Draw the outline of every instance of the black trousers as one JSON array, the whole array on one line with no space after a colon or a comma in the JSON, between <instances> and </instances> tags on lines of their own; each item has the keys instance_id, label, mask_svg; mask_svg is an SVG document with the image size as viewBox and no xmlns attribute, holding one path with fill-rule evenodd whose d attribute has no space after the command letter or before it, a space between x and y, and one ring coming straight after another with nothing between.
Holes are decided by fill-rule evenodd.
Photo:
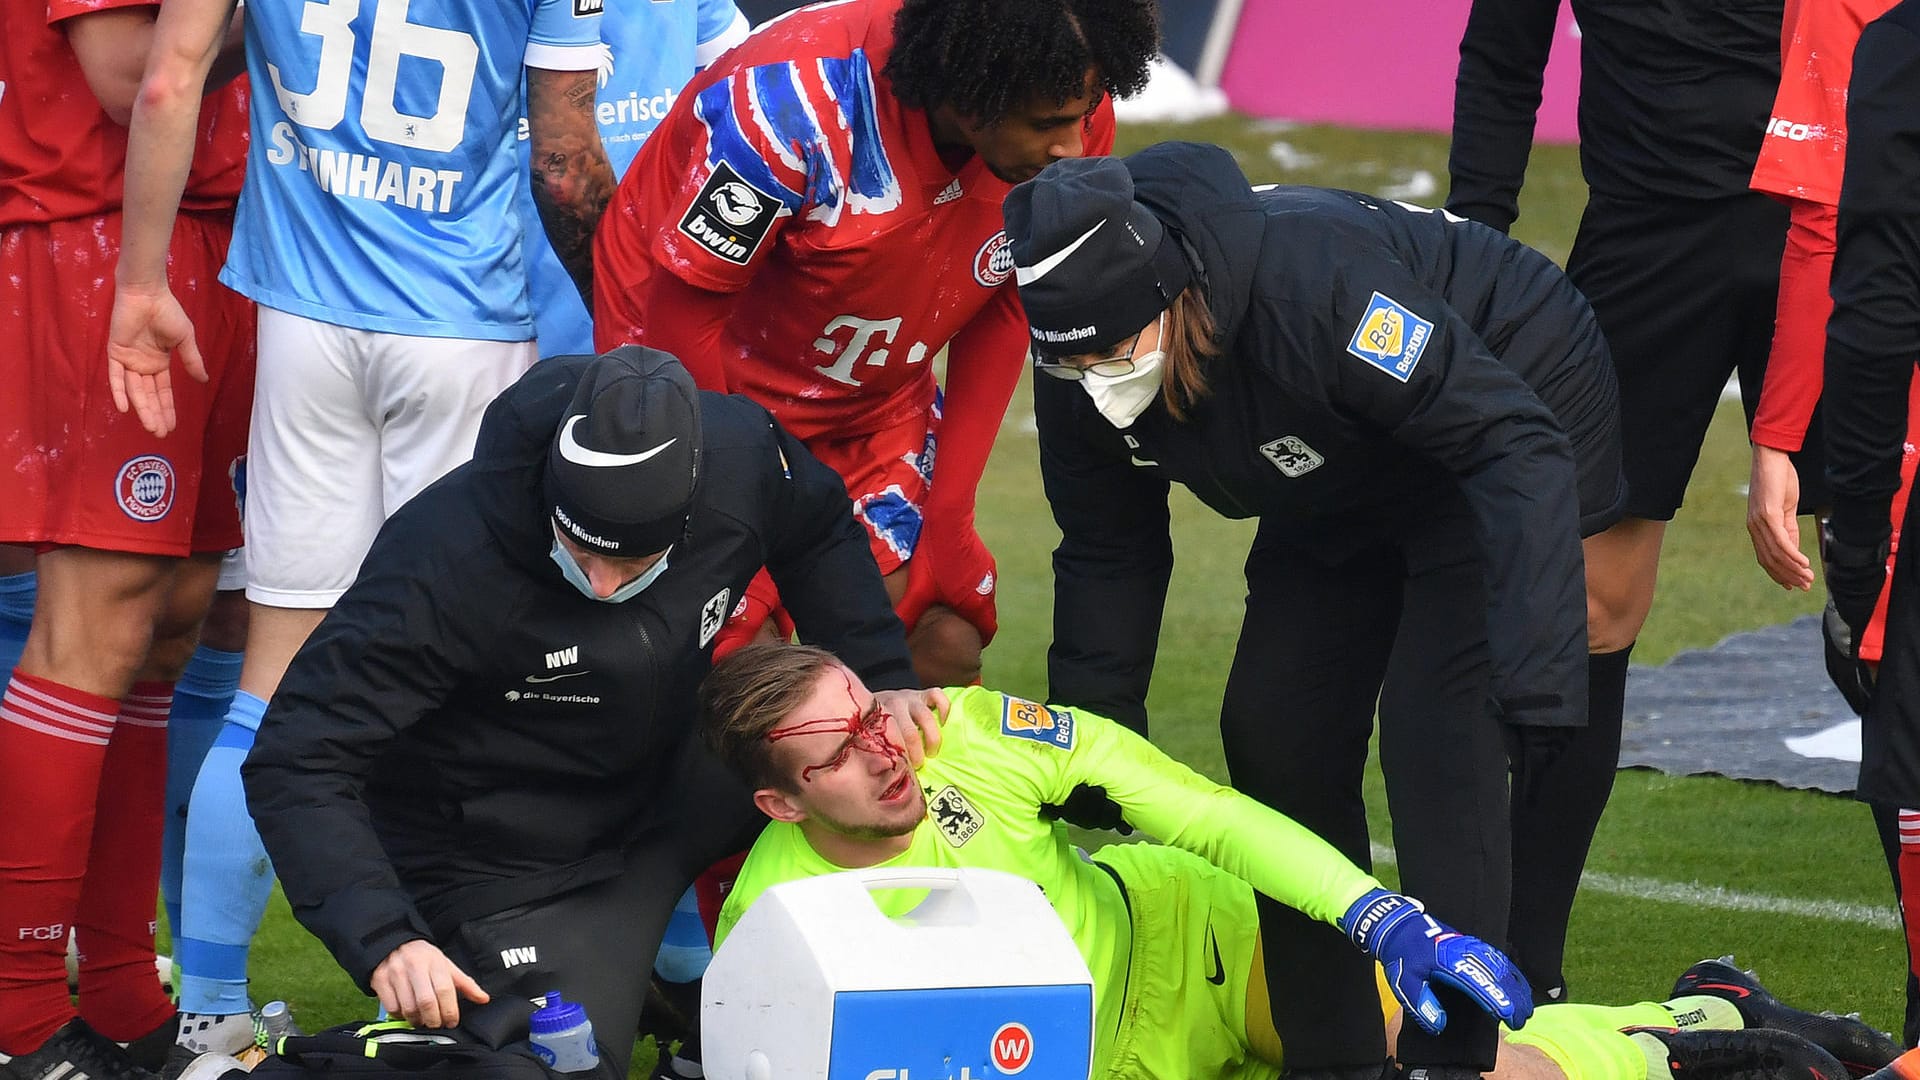
<instances>
[{"instance_id":1,"label":"black trousers","mask_svg":"<svg viewBox=\"0 0 1920 1080\"><path fill-rule=\"evenodd\" d=\"M1403 888L1442 922L1500 945L1508 920L1511 860L1505 751L1490 693L1483 558L1465 503L1451 490L1399 542L1361 551L1332 568L1304 555L1263 524L1247 561L1247 609L1222 708L1223 745L1234 786L1313 829L1362 867L1371 866L1362 777L1378 701L1379 746ZM1262 898L1259 909L1274 1020L1292 1069L1378 1065L1385 1055L1372 962L1336 929ZM1447 991L1448 1028L1437 1037L1407 1023L1399 1043L1400 1060L1411 1065L1462 1065L1491 1070L1498 1038L1497 1023L1463 998Z\"/></svg>"},{"instance_id":2,"label":"black trousers","mask_svg":"<svg viewBox=\"0 0 1920 1080\"><path fill-rule=\"evenodd\" d=\"M441 948L494 998L485 1009L463 1008L463 1026L488 1043L525 1038L529 999L555 990L585 1007L601 1052L601 1080L625 1080L657 950L676 902L697 875L722 858L748 847L764 822L747 789L702 748L691 744L675 770L675 780L625 851L624 868L612 877L434 930Z\"/></svg>"}]
</instances>

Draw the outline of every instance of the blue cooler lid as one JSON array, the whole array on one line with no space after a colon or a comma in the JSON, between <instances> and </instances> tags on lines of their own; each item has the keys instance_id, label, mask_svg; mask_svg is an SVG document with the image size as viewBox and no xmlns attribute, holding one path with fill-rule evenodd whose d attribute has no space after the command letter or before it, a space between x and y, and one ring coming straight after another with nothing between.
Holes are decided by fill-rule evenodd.
<instances>
[{"instance_id":1,"label":"blue cooler lid","mask_svg":"<svg viewBox=\"0 0 1920 1080\"><path fill-rule=\"evenodd\" d=\"M558 991L550 991L545 996L545 1004L530 1015L530 1030L535 1035L559 1033L586 1021L586 1011L580 1003L566 1002Z\"/></svg>"}]
</instances>

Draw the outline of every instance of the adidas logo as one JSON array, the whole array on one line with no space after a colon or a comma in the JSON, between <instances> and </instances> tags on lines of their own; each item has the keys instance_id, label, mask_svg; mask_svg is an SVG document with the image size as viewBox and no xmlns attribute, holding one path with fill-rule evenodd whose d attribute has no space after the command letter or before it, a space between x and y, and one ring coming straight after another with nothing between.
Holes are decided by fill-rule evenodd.
<instances>
[{"instance_id":1,"label":"adidas logo","mask_svg":"<svg viewBox=\"0 0 1920 1080\"><path fill-rule=\"evenodd\" d=\"M938 206L959 199L963 193L960 181L956 177L933 199L933 205Z\"/></svg>"}]
</instances>

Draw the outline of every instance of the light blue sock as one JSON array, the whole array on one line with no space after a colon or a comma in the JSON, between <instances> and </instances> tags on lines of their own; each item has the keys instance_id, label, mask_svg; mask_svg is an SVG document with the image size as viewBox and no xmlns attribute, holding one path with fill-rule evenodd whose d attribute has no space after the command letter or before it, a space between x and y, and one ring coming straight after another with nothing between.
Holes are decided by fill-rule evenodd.
<instances>
[{"instance_id":1,"label":"light blue sock","mask_svg":"<svg viewBox=\"0 0 1920 1080\"><path fill-rule=\"evenodd\" d=\"M677 903L666 928L655 961L655 972L664 980L675 983L687 983L701 978L713 957L704 924L700 916L696 891L690 886Z\"/></svg>"},{"instance_id":2,"label":"light blue sock","mask_svg":"<svg viewBox=\"0 0 1920 1080\"><path fill-rule=\"evenodd\" d=\"M267 704L248 692L238 692L214 745L207 754L191 796L183 863L182 934L176 944L175 961L181 1011L205 1014L230 1014L249 1011L246 988L248 951L269 899L273 878L271 865L248 812L239 773Z\"/></svg>"},{"instance_id":3,"label":"light blue sock","mask_svg":"<svg viewBox=\"0 0 1920 1080\"><path fill-rule=\"evenodd\" d=\"M236 693L244 654L219 650L203 645L196 650L176 684L168 730L167 767L161 879L161 891L170 930L175 939L182 937L181 910L182 866L188 806L202 762L220 731Z\"/></svg>"},{"instance_id":4,"label":"light blue sock","mask_svg":"<svg viewBox=\"0 0 1920 1080\"><path fill-rule=\"evenodd\" d=\"M0 576L0 672L9 672L18 664L32 620L37 592L37 574L30 571L24 573Z\"/></svg>"}]
</instances>

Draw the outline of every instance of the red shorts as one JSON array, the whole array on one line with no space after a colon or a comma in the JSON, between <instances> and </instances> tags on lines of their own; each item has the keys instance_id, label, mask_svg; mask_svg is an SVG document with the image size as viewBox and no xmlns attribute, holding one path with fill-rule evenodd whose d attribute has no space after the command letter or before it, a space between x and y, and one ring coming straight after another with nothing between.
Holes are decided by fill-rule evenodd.
<instances>
[{"instance_id":1,"label":"red shorts","mask_svg":"<svg viewBox=\"0 0 1920 1080\"><path fill-rule=\"evenodd\" d=\"M193 323L210 382L198 383L175 366L172 384L178 427L164 439L147 433L134 413L115 410L106 375L106 348L120 233L120 215L0 229L0 393L0 507L0 542L61 545L170 556L230 549L241 545L236 470L246 450L254 367L255 325L253 304L217 281L231 234L230 213L181 213L169 252L169 281Z\"/></svg>"}]
</instances>

